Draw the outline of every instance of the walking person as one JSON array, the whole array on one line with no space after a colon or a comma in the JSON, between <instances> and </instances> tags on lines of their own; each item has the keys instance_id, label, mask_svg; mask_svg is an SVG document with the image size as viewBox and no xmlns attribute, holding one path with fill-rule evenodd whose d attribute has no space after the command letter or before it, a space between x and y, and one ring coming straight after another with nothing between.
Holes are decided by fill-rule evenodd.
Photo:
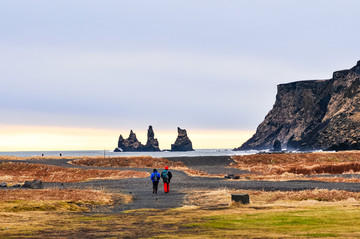
<instances>
[{"instance_id":1,"label":"walking person","mask_svg":"<svg viewBox=\"0 0 360 239\"><path fill-rule=\"evenodd\" d=\"M164 189L165 193L169 193L169 187L170 181L172 177L172 173L169 171L168 166L165 166L165 170L161 172L161 177L163 180L164 185Z\"/></svg>"},{"instance_id":2,"label":"walking person","mask_svg":"<svg viewBox=\"0 0 360 239\"><path fill-rule=\"evenodd\" d=\"M153 169L153 173L151 175L151 179L153 183L153 195L154 193L157 194L158 185L160 178L160 173L158 173L156 169Z\"/></svg>"}]
</instances>

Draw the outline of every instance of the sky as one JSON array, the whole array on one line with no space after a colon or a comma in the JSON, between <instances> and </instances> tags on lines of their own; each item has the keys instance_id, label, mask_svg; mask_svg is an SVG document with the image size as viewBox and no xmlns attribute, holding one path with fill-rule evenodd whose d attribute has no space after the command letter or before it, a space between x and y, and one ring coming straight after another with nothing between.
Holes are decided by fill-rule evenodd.
<instances>
[{"instance_id":1,"label":"sky","mask_svg":"<svg viewBox=\"0 0 360 239\"><path fill-rule=\"evenodd\" d=\"M169 149L177 136L177 127L186 128L195 148L236 148L253 135L275 102L277 85L299 80L330 79L334 71L351 68L360 58L360 34L358 30L360 1L354 0L189 0L174 1L161 0L134 0L130 1L112 0L51 0L0 0L0 151L108 149L115 149L120 133L126 138L132 128L142 143L146 143L146 132L149 125L153 127L161 149Z\"/></svg>"}]
</instances>

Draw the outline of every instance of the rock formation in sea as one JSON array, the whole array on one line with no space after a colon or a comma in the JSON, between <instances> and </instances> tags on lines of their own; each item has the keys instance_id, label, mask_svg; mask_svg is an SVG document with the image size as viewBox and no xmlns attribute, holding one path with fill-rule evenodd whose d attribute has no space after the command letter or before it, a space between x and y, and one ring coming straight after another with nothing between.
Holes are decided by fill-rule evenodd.
<instances>
[{"instance_id":1,"label":"rock formation in sea","mask_svg":"<svg viewBox=\"0 0 360 239\"><path fill-rule=\"evenodd\" d=\"M278 85L278 89L275 103L272 110L268 113L264 120L258 127L255 134L246 142L240 147L234 150L241 150L258 149L256 150L270 149L277 140L289 150L293 149L302 150L360 150L360 61L358 61L356 66L348 70L342 70L333 73L333 77L328 80L317 80L301 81Z\"/></svg>"},{"instance_id":2,"label":"rock formation in sea","mask_svg":"<svg viewBox=\"0 0 360 239\"><path fill-rule=\"evenodd\" d=\"M192 144L191 140L189 138L185 129L182 129L178 127L178 135L176 140L174 144L171 145L171 151L193 151Z\"/></svg>"},{"instance_id":3,"label":"rock formation in sea","mask_svg":"<svg viewBox=\"0 0 360 239\"><path fill-rule=\"evenodd\" d=\"M148 130L147 137L147 141L146 145L141 144L138 140L135 133L131 130L128 138L125 140L121 134L118 141L118 147L113 151L118 152L129 152L134 151L138 152L143 151L160 151L159 146L158 140L154 137L154 132L152 126L150 125Z\"/></svg>"},{"instance_id":4,"label":"rock formation in sea","mask_svg":"<svg viewBox=\"0 0 360 239\"><path fill-rule=\"evenodd\" d=\"M154 137L154 132L152 126L150 125L148 130L147 137L147 142L145 146L143 147L143 151L160 151L159 146L158 140L155 138Z\"/></svg>"},{"instance_id":5,"label":"rock formation in sea","mask_svg":"<svg viewBox=\"0 0 360 239\"><path fill-rule=\"evenodd\" d=\"M131 130L128 138L126 139L125 140L121 134L118 141L118 151L128 152L129 151L142 151L142 149L144 146L138 140L135 133Z\"/></svg>"}]
</instances>

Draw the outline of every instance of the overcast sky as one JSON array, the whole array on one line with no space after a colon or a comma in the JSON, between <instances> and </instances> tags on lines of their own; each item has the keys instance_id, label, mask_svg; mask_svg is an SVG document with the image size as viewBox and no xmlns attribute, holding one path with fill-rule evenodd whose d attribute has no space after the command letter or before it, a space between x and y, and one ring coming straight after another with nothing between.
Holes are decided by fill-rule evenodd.
<instances>
[{"instance_id":1,"label":"overcast sky","mask_svg":"<svg viewBox=\"0 0 360 239\"><path fill-rule=\"evenodd\" d=\"M176 127L180 126L194 132L254 132L274 103L278 84L301 80L330 79L333 71L350 68L360 59L360 34L358 25L360 21L360 0L304 0L300 1L284 0L192 0L170 1L70 0L25 0L0 0L0 7L0 127L0 143L5 141L15 127L29 130L27 140L31 139L31 128L47 127L49 135L53 128L106 130L116 136L108 141L116 141L120 133L127 136L130 129L145 131L148 125L153 125L155 133L173 130L173 142L176 137ZM238 143L233 140L229 147L241 146L240 134ZM23 142L24 138L12 134L14 141ZM207 147L199 142L200 147Z\"/></svg>"}]
</instances>

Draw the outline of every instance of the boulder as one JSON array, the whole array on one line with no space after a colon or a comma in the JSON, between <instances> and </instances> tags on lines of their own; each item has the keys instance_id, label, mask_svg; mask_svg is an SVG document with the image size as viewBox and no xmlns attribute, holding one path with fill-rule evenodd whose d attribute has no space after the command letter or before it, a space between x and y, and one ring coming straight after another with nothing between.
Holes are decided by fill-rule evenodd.
<instances>
[{"instance_id":1,"label":"boulder","mask_svg":"<svg viewBox=\"0 0 360 239\"><path fill-rule=\"evenodd\" d=\"M231 198L232 202L244 204L249 204L250 202L249 195L247 194L231 194Z\"/></svg>"},{"instance_id":2,"label":"boulder","mask_svg":"<svg viewBox=\"0 0 360 239\"><path fill-rule=\"evenodd\" d=\"M43 184L41 180L36 179L31 182L29 181L25 181L25 183L21 186L24 188L39 189L40 189L44 188Z\"/></svg>"},{"instance_id":3,"label":"boulder","mask_svg":"<svg viewBox=\"0 0 360 239\"><path fill-rule=\"evenodd\" d=\"M231 179L240 179L240 177L241 176L232 174L228 174L224 176L224 178Z\"/></svg>"},{"instance_id":4,"label":"boulder","mask_svg":"<svg viewBox=\"0 0 360 239\"><path fill-rule=\"evenodd\" d=\"M0 185L0 187L7 187L7 183L5 182L1 182Z\"/></svg>"},{"instance_id":5,"label":"boulder","mask_svg":"<svg viewBox=\"0 0 360 239\"><path fill-rule=\"evenodd\" d=\"M189 138L185 129L180 129L182 128L178 127L178 136L174 144L171 145L171 151L193 151L192 144L191 140Z\"/></svg>"}]
</instances>

